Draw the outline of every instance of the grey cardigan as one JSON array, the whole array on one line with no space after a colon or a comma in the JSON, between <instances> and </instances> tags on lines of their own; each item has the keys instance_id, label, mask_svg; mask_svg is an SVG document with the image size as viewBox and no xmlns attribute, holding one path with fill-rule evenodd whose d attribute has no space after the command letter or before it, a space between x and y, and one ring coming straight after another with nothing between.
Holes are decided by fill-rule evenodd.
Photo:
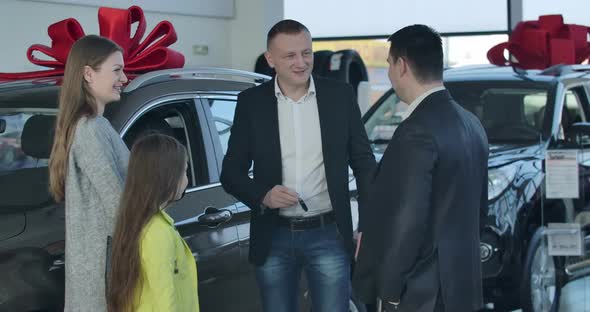
<instances>
[{"instance_id":1,"label":"grey cardigan","mask_svg":"<svg viewBox=\"0 0 590 312\"><path fill-rule=\"evenodd\" d=\"M106 242L108 235L112 235L117 217L117 212L127 170L129 155L129 150L109 122L102 116L91 118L82 118L77 124L69 156L65 188L66 239L65 277L65 311L88 311L97 312L106 311L105 280Z\"/></svg>"}]
</instances>

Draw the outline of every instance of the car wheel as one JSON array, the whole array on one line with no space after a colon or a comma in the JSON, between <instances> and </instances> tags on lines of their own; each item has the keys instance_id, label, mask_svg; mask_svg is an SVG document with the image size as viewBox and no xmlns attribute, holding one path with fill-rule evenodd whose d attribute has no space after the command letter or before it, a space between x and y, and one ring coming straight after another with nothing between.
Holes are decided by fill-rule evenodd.
<instances>
[{"instance_id":1,"label":"car wheel","mask_svg":"<svg viewBox=\"0 0 590 312\"><path fill-rule=\"evenodd\" d=\"M327 63L327 70L325 74L326 78L338 80L352 85L355 96L357 93L360 82L364 81L368 81L368 75L366 66L358 52L352 49L345 49L333 53ZM340 58L339 67L332 70L330 70L332 57L335 57L339 55Z\"/></svg>"},{"instance_id":2,"label":"car wheel","mask_svg":"<svg viewBox=\"0 0 590 312\"><path fill-rule=\"evenodd\" d=\"M522 307L525 312L549 312L558 311L561 289L564 283L563 264L563 260L559 257L550 256L544 242L543 227L539 227L535 232L529 244L525 263L523 280L521 290Z\"/></svg>"}]
</instances>

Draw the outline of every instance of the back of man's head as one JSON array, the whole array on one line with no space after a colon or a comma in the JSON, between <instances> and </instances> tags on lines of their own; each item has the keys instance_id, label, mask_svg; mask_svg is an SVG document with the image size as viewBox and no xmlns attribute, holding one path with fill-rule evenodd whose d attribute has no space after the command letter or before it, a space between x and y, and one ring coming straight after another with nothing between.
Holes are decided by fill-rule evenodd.
<instances>
[{"instance_id":1,"label":"back of man's head","mask_svg":"<svg viewBox=\"0 0 590 312\"><path fill-rule=\"evenodd\" d=\"M408 62L415 77L420 83L426 83L438 81L442 81L443 67L443 59L442 42L439 34L431 28L425 25L418 24L405 27L391 35L388 39L391 44L389 52L394 62L400 57L404 58Z\"/></svg>"},{"instance_id":2,"label":"back of man's head","mask_svg":"<svg viewBox=\"0 0 590 312\"><path fill-rule=\"evenodd\" d=\"M298 34L305 31L305 32L310 33L306 26L297 21L289 19L284 20L280 21L273 26L269 31L267 35L267 49L269 48L270 44L275 37L280 34L288 34L293 35Z\"/></svg>"}]
</instances>

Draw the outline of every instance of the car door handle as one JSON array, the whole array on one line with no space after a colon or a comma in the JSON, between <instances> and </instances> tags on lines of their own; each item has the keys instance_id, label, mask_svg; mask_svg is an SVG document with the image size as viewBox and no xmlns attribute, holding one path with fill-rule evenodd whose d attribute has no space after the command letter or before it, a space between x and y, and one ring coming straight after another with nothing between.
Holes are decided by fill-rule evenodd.
<instances>
[{"instance_id":1,"label":"car door handle","mask_svg":"<svg viewBox=\"0 0 590 312\"><path fill-rule=\"evenodd\" d=\"M231 211L227 209L220 209L213 207L206 207L204 213L197 218L197 222L201 225L206 226L213 228L217 227L221 224L230 221L233 215Z\"/></svg>"}]
</instances>

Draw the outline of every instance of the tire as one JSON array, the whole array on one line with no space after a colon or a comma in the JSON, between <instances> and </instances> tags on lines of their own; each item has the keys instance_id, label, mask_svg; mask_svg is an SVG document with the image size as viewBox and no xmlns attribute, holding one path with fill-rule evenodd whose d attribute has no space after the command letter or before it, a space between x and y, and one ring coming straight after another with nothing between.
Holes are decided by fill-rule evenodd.
<instances>
[{"instance_id":1,"label":"tire","mask_svg":"<svg viewBox=\"0 0 590 312\"><path fill-rule=\"evenodd\" d=\"M323 77L327 77L329 66L330 59L334 52L329 50L322 50L314 52L314 59L313 74Z\"/></svg>"},{"instance_id":2,"label":"tire","mask_svg":"<svg viewBox=\"0 0 590 312\"><path fill-rule=\"evenodd\" d=\"M338 80L351 84L356 95L358 87L361 81L368 81L368 75L366 67L361 57L355 50L349 49L345 50L336 51L330 58L330 60L327 65L328 69L325 77ZM338 65L338 58L341 58Z\"/></svg>"},{"instance_id":3,"label":"tire","mask_svg":"<svg viewBox=\"0 0 590 312\"><path fill-rule=\"evenodd\" d=\"M565 278L562 257L549 256L547 249L544 244L543 227L539 227L535 232L529 244L523 271L524 273L521 288L521 303L524 312L554 312L559 311L559 301L561 293L561 289L565 282Z\"/></svg>"},{"instance_id":4,"label":"tire","mask_svg":"<svg viewBox=\"0 0 590 312\"><path fill-rule=\"evenodd\" d=\"M264 53L262 53L257 59L255 65L254 71L257 73L265 75L272 77L274 77L275 73L274 69L270 67L264 55Z\"/></svg>"}]
</instances>

